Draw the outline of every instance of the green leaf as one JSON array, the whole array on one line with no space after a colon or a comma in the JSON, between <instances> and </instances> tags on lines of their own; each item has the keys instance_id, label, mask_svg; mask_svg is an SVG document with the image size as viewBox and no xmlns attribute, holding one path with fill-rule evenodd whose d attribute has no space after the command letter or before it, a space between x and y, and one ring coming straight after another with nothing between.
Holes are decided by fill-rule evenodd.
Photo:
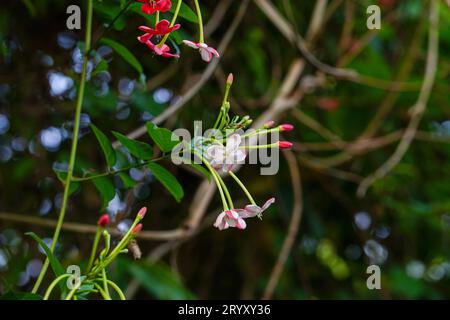
<instances>
[{"instance_id":1,"label":"green leaf","mask_svg":"<svg viewBox=\"0 0 450 320\"><path fill-rule=\"evenodd\" d=\"M115 189L111 181L106 177L100 177L91 180L92 182L99 192L102 198L102 210L107 207L108 203L114 198L115 194L116 194Z\"/></svg>"},{"instance_id":2,"label":"green leaf","mask_svg":"<svg viewBox=\"0 0 450 320\"><path fill-rule=\"evenodd\" d=\"M146 160L147 160L151 159L153 155L153 151L151 147L147 144L136 140L130 139L124 135L120 133L112 131L113 135L117 138L124 147L128 149L130 153L139 159Z\"/></svg>"},{"instance_id":3,"label":"green leaf","mask_svg":"<svg viewBox=\"0 0 450 320\"><path fill-rule=\"evenodd\" d=\"M34 240L38 242L38 243L44 251L48 259L49 259L50 265L56 277L57 277L66 273L64 269L60 263L48 247L43 241L42 239L38 237L35 233L31 232L24 233L34 239ZM67 291L67 287L64 281L60 281L62 282L59 282L59 286L63 294Z\"/></svg>"},{"instance_id":4,"label":"green leaf","mask_svg":"<svg viewBox=\"0 0 450 320\"><path fill-rule=\"evenodd\" d=\"M144 73L143 72L143 68L139 61L137 59L126 47L119 43L111 39L105 38L103 38L99 41L103 44L109 46L115 50L116 52L140 74Z\"/></svg>"},{"instance_id":5,"label":"green leaf","mask_svg":"<svg viewBox=\"0 0 450 320\"><path fill-rule=\"evenodd\" d=\"M121 9L118 5L109 3L94 2L94 9L96 14L107 26L114 20L121 10ZM114 23L113 28L119 31L123 30L126 26L126 20L124 16L120 16Z\"/></svg>"},{"instance_id":6,"label":"green leaf","mask_svg":"<svg viewBox=\"0 0 450 320\"><path fill-rule=\"evenodd\" d=\"M9 291L4 294L5 295L0 296L0 300L41 300L44 298L43 297L37 294L30 293L24 292L19 292Z\"/></svg>"},{"instance_id":7,"label":"green leaf","mask_svg":"<svg viewBox=\"0 0 450 320\"><path fill-rule=\"evenodd\" d=\"M172 133L169 129L161 128L157 127L154 123L148 121L147 126L147 131L152 139L163 152L169 152L179 143L178 139L177 141L172 140Z\"/></svg>"},{"instance_id":8,"label":"green leaf","mask_svg":"<svg viewBox=\"0 0 450 320\"><path fill-rule=\"evenodd\" d=\"M108 69L108 63L103 59L101 59L99 63L96 66L91 75L91 77L93 77L104 71L107 71Z\"/></svg>"},{"instance_id":9,"label":"green leaf","mask_svg":"<svg viewBox=\"0 0 450 320\"><path fill-rule=\"evenodd\" d=\"M191 22L197 23L198 19L197 20L197 16L194 12L188 5L183 2L181 5L180 10L178 16L183 18ZM174 14L176 7L176 5L174 4L169 11L173 14Z\"/></svg>"},{"instance_id":10,"label":"green leaf","mask_svg":"<svg viewBox=\"0 0 450 320\"><path fill-rule=\"evenodd\" d=\"M152 172L156 179L162 183L165 187L173 196L178 203L184 197L184 192L182 187L175 177L167 170L165 168L154 162L149 162L148 167Z\"/></svg>"},{"instance_id":11,"label":"green leaf","mask_svg":"<svg viewBox=\"0 0 450 320\"><path fill-rule=\"evenodd\" d=\"M107 163L108 167L110 167L110 168L114 166L116 162L116 154L109 140L104 133L100 131L97 127L92 124L91 123L91 127L96 137L99 142L105 156Z\"/></svg>"},{"instance_id":12,"label":"green leaf","mask_svg":"<svg viewBox=\"0 0 450 320\"><path fill-rule=\"evenodd\" d=\"M162 264L138 263L130 263L127 269L146 290L159 299L169 299L176 300L195 299L194 295L183 285L178 275L175 273L168 267Z\"/></svg>"}]
</instances>

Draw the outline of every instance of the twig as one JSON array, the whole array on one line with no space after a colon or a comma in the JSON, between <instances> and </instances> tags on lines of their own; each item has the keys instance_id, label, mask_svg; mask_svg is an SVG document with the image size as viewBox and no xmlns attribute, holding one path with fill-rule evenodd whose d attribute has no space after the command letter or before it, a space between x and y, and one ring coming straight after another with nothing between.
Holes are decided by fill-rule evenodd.
<instances>
[{"instance_id":1,"label":"twig","mask_svg":"<svg viewBox=\"0 0 450 320\"><path fill-rule=\"evenodd\" d=\"M58 222L54 220L31 216L5 212L0 212L0 220L34 225L35 226L39 226L47 228L54 228ZM169 240L183 236L187 232L180 229L174 229L176 230L160 231L142 231L137 234L136 237L143 240ZM94 225L71 222L63 222L62 230L88 234L95 234L98 226ZM115 229L110 229L109 231L112 235L119 236L121 235L119 231Z\"/></svg>"},{"instance_id":2,"label":"twig","mask_svg":"<svg viewBox=\"0 0 450 320\"><path fill-rule=\"evenodd\" d=\"M387 161L372 174L367 177L362 181L357 190L357 195L362 198L366 193L367 189L377 180L385 176L400 162L414 138L416 132L427 106L427 105L435 79L438 64L439 34L438 23L439 25L439 0L431 0L430 4L429 21L429 32L427 56L425 74L423 84L417 101L415 105L411 107L411 119L396 150Z\"/></svg>"},{"instance_id":3,"label":"twig","mask_svg":"<svg viewBox=\"0 0 450 320\"><path fill-rule=\"evenodd\" d=\"M278 283L286 261L290 253L296 238L300 224L302 215L302 197L301 178L297 162L294 154L290 151L283 153L286 159L290 170L293 194L294 198L294 203L290 222L286 237L276 263L273 268L267 285L264 292L263 297L264 300L271 299L274 291Z\"/></svg>"}]
</instances>

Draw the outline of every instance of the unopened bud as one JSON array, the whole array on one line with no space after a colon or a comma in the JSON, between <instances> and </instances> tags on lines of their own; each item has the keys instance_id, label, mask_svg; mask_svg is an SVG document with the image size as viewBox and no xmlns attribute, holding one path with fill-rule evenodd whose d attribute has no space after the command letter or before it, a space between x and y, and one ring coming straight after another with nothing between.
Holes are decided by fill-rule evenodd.
<instances>
[{"instance_id":1,"label":"unopened bud","mask_svg":"<svg viewBox=\"0 0 450 320\"><path fill-rule=\"evenodd\" d=\"M232 73L230 73L227 78L227 84L231 86L234 80L234 77Z\"/></svg>"},{"instance_id":2,"label":"unopened bud","mask_svg":"<svg viewBox=\"0 0 450 320\"><path fill-rule=\"evenodd\" d=\"M272 127L273 127L273 126L275 122L272 120L271 120L267 122L263 125L263 128L268 129Z\"/></svg>"},{"instance_id":3,"label":"unopened bud","mask_svg":"<svg viewBox=\"0 0 450 320\"><path fill-rule=\"evenodd\" d=\"M109 216L106 214L102 214L104 215L101 215L97 222L98 226L102 227L100 228L105 228L109 225L110 221Z\"/></svg>"},{"instance_id":4,"label":"unopened bud","mask_svg":"<svg viewBox=\"0 0 450 320\"><path fill-rule=\"evenodd\" d=\"M280 130L281 131L285 132L292 131L294 128L295 127L291 124L283 124L279 126Z\"/></svg>"},{"instance_id":5,"label":"unopened bud","mask_svg":"<svg viewBox=\"0 0 450 320\"><path fill-rule=\"evenodd\" d=\"M292 148L293 145L294 144L288 141L278 141L278 147L281 149L288 149Z\"/></svg>"},{"instance_id":6,"label":"unopened bud","mask_svg":"<svg viewBox=\"0 0 450 320\"><path fill-rule=\"evenodd\" d=\"M143 224L138 224L133 228L132 233L134 235L135 235L141 231L143 226L141 225Z\"/></svg>"},{"instance_id":7,"label":"unopened bud","mask_svg":"<svg viewBox=\"0 0 450 320\"><path fill-rule=\"evenodd\" d=\"M147 211L147 208L145 207L143 207L139 210L138 215L142 220L145 216Z\"/></svg>"}]
</instances>

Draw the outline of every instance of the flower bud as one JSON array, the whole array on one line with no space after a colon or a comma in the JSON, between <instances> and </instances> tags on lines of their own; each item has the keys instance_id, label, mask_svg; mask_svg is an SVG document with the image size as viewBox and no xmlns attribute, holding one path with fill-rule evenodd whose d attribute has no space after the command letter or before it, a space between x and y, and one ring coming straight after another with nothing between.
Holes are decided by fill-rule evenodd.
<instances>
[{"instance_id":1,"label":"flower bud","mask_svg":"<svg viewBox=\"0 0 450 320\"><path fill-rule=\"evenodd\" d=\"M143 226L141 225L143 224L138 224L133 228L132 233L134 235L135 235L141 231Z\"/></svg>"},{"instance_id":2,"label":"flower bud","mask_svg":"<svg viewBox=\"0 0 450 320\"><path fill-rule=\"evenodd\" d=\"M147 208L146 207L142 207L139 211L137 215L141 218L139 219L143 219L145 217L147 210Z\"/></svg>"},{"instance_id":3,"label":"flower bud","mask_svg":"<svg viewBox=\"0 0 450 320\"><path fill-rule=\"evenodd\" d=\"M101 215L97 222L98 226L102 227L100 228L105 228L109 225L110 221L109 216L106 214L102 214L104 215Z\"/></svg>"},{"instance_id":4,"label":"flower bud","mask_svg":"<svg viewBox=\"0 0 450 320\"><path fill-rule=\"evenodd\" d=\"M279 126L280 131L286 132L291 131L295 128L294 127L292 124L283 124Z\"/></svg>"},{"instance_id":5,"label":"flower bud","mask_svg":"<svg viewBox=\"0 0 450 320\"><path fill-rule=\"evenodd\" d=\"M278 141L278 147L281 149L288 149L292 148L293 145L294 144L288 141Z\"/></svg>"},{"instance_id":6,"label":"flower bud","mask_svg":"<svg viewBox=\"0 0 450 320\"><path fill-rule=\"evenodd\" d=\"M268 129L272 127L273 127L273 126L275 122L273 120L269 120L271 121L266 122L263 126L264 129Z\"/></svg>"},{"instance_id":7,"label":"flower bud","mask_svg":"<svg viewBox=\"0 0 450 320\"><path fill-rule=\"evenodd\" d=\"M230 73L227 78L227 84L231 86L234 80L234 77L232 73Z\"/></svg>"}]
</instances>

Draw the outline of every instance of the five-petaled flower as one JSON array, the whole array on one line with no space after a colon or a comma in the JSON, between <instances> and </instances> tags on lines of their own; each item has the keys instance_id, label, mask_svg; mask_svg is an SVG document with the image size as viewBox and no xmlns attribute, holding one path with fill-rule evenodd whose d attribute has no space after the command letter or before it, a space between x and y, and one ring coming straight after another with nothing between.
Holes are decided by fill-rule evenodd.
<instances>
[{"instance_id":1,"label":"five-petaled flower","mask_svg":"<svg viewBox=\"0 0 450 320\"><path fill-rule=\"evenodd\" d=\"M164 19L157 23L154 29L146 26L139 26L139 30L140 30L146 33L138 38L139 42L146 43L152 36L156 35L160 36L168 34L180 28L180 24L176 24L172 26L170 26L170 22L168 20Z\"/></svg>"},{"instance_id":2,"label":"five-petaled flower","mask_svg":"<svg viewBox=\"0 0 450 320\"><path fill-rule=\"evenodd\" d=\"M238 148L240 144L242 139L239 134L233 134L227 138L226 142L226 146L219 144L213 144L207 147L206 151L206 155L212 167L216 169L222 169L223 172L227 172L233 169L235 165L243 162L246 157L246 153L242 150Z\"/></svg>"},{"instance_id":3,"label":"five-petaled flower","mask_svg":"<svg viewBox=\"0 0 450 320\"><path fill-rule=\"evenodd\" d=\"M218 58L220 57L219 53L213 48L204 43L198 43L187 40L183 40L183 43L188 46L193 48L199 50L201 56L204 61L209 62L212 60L213 56L215 56Z\"/></svg>"},{"instance_id":4,"label":"five-petaled flower","mask_svg":"<svg viewBox=\"0 0 450 320\"><path fill-rule=\"evenodd\" d=\"M170 9L172 5L170 0L137 0L142 3L143 3L141 9L143 13L148 14L153 14L158 11L165 12L166 12Z\"/></svg>"}]
</instances>

